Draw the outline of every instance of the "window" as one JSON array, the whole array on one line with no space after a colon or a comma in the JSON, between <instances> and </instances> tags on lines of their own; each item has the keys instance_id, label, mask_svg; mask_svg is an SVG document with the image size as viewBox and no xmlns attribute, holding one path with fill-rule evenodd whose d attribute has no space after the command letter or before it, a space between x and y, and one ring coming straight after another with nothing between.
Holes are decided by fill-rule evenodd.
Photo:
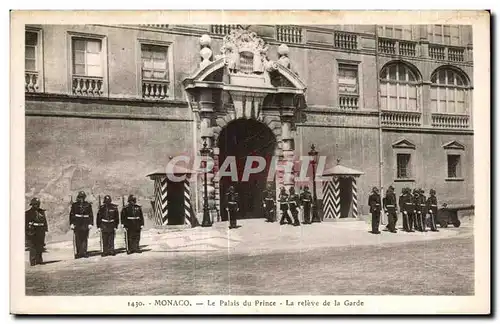
<instances>
[{"instance_id":1,"label":"window","mask_svg":"<svg viewBox=\"0 0 500 324\"><path fill-rule=\"evenodd\" d=\"M431 78L431 111L439 113L444 113L467 114L467 102L468 92L466 80L461 74L451 69L440 69L433 74Z\"/></svg>"},{"instance_id":2,"label":"window","mask_svg":"<svg viewBox=\"0 0 500 324\"><path fill-rule=\"evenodd\" d=\"M38 33L34 32L26 31L25 34L25 70L30 71L37 71L37 63L38 41Z\"/></svg>"},{"instance_id":3,"label":"window","mask_svg":"<svg viewBox=\"0 0 500 324\"><path fill-rule=\"evenodd\" d=\"M418 111L418 93L419 89L416 75L407 65L400 63L395 63L387 66L382 70L380 75L381 97L381 106L383 110L391 110L414 111Z\"/></svg>"},{"instance_id":4,"label":"window","mask_svg":"<svg viewBox=\"0 0 500 324\"><path fill-rule=\"evenodd\" d=\"M447 167L448 173L448 178L461 178L461 156L459 155L447 155L447 159L448 169Z\"/></svg>"},{"instance_id":5,"label":"window","mask_svg":"<svg viewBox=\"0 0 500 324\"><path fill-rule=\"evenodd\" d=\"M412 32L412 27L409 25L384 25L382 26L378 26L378 32L380 37L395 38L397 39L412 40L413 35Z\"/></svg>"},{"instance_id":6,"label":"window","mask_svg":"<svg viewBox=\"0 0 500 324\"><path fill-rule=\"evenodd\" d=\"M72 38L73 62L73 74L78 76L101 77L103 76L102 52L102 47L101 40L78 38Z\"/></svg>"},{"instance_id":7,"label":"window","mask_svg":"<svg viewBox=\"0 0 500 324\"><path fill-rule=\"evenodd\" d=\"M429 38L430 42L448 45L460 45L460 30L458 25L434 25L430 26L429 33Z\"/></svg>"},{"instance_id":8,"label":"window","mask_svg":"<svg viewBox=\"0 0 500 324\"><path fill-rule=\"evenodd\" d=\"M168 48L164 46L153 45L145 44L141 44L142 70L142 76L143 80L169 81L167 58L167 52Z\"/></svg>"},{"instance_id":9,"label":"window","mask_svg":"<svg viewBox=\"0 0 500 324\"><path fill-rule=\"evenodd\" d=\"M402 179L411 178L411 167L410 162L411 158L411 154L397 154L397 178Z\"/></svg>"},{"instance_id":10,"label":"window","mask_svg":"<svg viewBox=\"0 0 500 324\"><path fill-rule=\"evenodd\" d=\"M356 65L343 64L339 64L338 81L339 93L352 94L358 94L358 66Z\"/></svg>"}]
</instances>

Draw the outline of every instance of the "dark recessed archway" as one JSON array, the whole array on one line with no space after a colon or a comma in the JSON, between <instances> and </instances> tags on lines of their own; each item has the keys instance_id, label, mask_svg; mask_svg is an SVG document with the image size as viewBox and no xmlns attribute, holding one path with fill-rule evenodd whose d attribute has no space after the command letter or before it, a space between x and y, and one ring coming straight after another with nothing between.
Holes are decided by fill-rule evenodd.
<instances>
[{"instance_id":1,"label":"dark recessed archway","mask_svg":"<svg viewBox=\"0 0 500 324\"><path fill-rule=\"evenodd\" d=\"M228 156L235 156L238 174L238 181L234 183L230 177L221 177L220 181L221 215L223 220L227 220L227 215L224 206L224 200L225 194L230 185L234 186L240 197L240 212L237 218L258 218L263 217L262 206L263 193L268 183L268 176L271 159L274 155L277 144L277 138L268 126L256 120L250 119L237 119L229 123L222 129L218 138L219 156L219 166L221 166ZM248 181L242 181L244 167L248 156L262 156L266 161L266 165L263 171L250 175ZM271 184L274 189L274 176Z\"/></svg>"}]
</instances>

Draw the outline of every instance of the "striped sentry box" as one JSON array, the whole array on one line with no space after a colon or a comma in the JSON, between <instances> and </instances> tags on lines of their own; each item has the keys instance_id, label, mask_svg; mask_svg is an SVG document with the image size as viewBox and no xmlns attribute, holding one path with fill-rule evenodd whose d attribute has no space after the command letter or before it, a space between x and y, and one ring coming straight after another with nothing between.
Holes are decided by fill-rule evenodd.
<instances>
[{"instance_id":1,"label":"striped sentry box","mask_svg":"<svg viewBox=\"0 0 500 324\"><path fill-rule=\"evenodd\" d=\"M168 193L168 182L166 177L156 176L154 179L154 197L155 195L154 204L154 208L153 212L154 216L154 221L155 225L159 226L166 225L168 220L168 201L167 197Z\"/></svg>"},{"instance_id":2,"label":"striped sentry box","mask_svg":"<svg viewBox=\"0 0 500 324\"><path fill-rule=\"evenodd\" d=\"M357 183L355 178L352 178L352 216L355 218L359 217L358 216L358 202L357 187Z\"/></svg>"},{"instance_id":3,"label":"striped sentry box","mask_svg":"<svg viewBox=\"0 0 500 324\"><path fill-rule=\"evenodd\" d=\"M324 219L333 219L334 217L334 207L333 196L334 198L333 191L333 182L331 181L327 181L324 186L323 193L323 207Z\"/></svg>"}]
</instances>

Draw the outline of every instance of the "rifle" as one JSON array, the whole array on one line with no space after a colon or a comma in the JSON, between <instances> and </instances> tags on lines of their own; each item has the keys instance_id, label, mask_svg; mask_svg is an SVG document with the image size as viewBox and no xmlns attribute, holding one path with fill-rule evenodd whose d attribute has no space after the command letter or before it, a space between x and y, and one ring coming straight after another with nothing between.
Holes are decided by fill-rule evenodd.
<instances>
[{"instance_id":1,"label":"rifle","mask_svg":"<svg viewBox=\"0 0 500 324\"><path fill-rule=\"evenodd\" d=\"M124 231L124 236L126 252L128 253L130 252L129 248L128 235L128 233L126 228L122 223ZM124 196L122 196L122 212L124 208L125 210L125 205Z\"/></svg>"},{"instance_id":2,"label":"rifle","mask_svg":"<svg viewBox=\"0 0 500 324\"><path fill-rule=\"evenodd\" d=\"M101 253L105 252L104 251L103 248L103 244L102 231L99 230L100 247ZM99 194L98 199L98 214L101 206L101 197ZM98 217L96 218L99 218L99 214Z\"/></svg>"},{"instance_id":3,"label":"rifle","mask_svg":"<svg viewBox=\"0 0 500 324\"><path fill-rule=\"evenodd\" d=\"M76 236L74 228L73 230L73 236L72 234L73 240L73 249L74 259L78 258L77 257L77 253L76 240ZM71 196L70 194L70 206L74 205L73 204L72 194Z\"/></svg>"}]
</instances>

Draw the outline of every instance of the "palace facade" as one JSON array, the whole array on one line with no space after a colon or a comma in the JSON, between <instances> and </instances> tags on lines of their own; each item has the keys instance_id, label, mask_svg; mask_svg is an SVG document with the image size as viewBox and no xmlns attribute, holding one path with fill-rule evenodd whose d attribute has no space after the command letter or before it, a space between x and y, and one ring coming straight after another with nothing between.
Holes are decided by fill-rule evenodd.
<instances>
[{"instance_id":1,"label":"palace facade","mask_svg":"<svg viewBox=\"0 0 500 324\"><path fill-rule=\"evenodd\" d=\"M251 154L290 162L308 154L313 143L319 155L328 157L323 174L331 180L317 183L317 193L324 218L356 217L368 213L367 199L372 187L394 185L398 194L403 187L435 189L440 202L458 205L474 205L472 104L473 74L472 27L449 25L378 26L372 25L312 26L264 25L28 25L25 32L26 197L39 196L56 224L64 227L70 195L84 189L92 202L109 193L116 204L129 194L135 194L147 213L159 223L180 224L200 215L203 199L203 176L192 174L184 184L170 183L165 178L165 167L170 158L179 155L197 155L205 142L215 162L216 171L230 155L240 159ZM234 184L242 197L241 217L259 217L260 202L268 177L253 176L248 183L215 177L213 172L207 175L211 205L219 206L228 185ZM306 184L280 173L271 182L277 192L281 186L298 188Z\"/></svg>"}]
</instances>

